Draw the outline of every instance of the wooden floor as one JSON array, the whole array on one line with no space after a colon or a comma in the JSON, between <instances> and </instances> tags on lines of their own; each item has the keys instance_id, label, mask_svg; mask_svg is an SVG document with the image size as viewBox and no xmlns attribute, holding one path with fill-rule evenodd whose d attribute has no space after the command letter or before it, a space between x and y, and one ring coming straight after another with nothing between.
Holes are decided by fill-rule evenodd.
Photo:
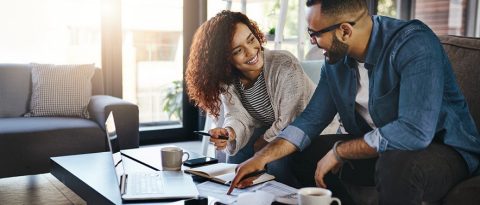
<instances>
[{"instance_id":1,"label":"wooden floor","mask_svg":"<svg viewBox=\"0 0 480 205\"><path fill-rule=\"evenodd\" d=\"M22 176L16 177L0 178L0 204L17 205L61 205L82 205L87 203L81 199L81 198L64 185L51 174L41 174L37 175ZM190 142L169 143L197 153L200 153L200 141L194 141ZM212 155L214 148L210 146L208 155ZM157 145L148 145L151 146L159 146Z\"/></svg>"}]
</instances>

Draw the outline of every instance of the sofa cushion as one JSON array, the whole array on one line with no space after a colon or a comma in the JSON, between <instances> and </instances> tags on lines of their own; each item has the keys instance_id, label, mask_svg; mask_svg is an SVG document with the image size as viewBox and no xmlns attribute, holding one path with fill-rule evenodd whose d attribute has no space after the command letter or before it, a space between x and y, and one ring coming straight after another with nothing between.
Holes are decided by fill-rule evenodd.
<instances>
[{"instance_id":1,"label":"sofa cushion","mask_svg":"<svg viewBox=\"0 0 480 205\"><path fill-rule=\"evenodd\" d=\"M304 71L316 85L318 82L320 78L320 71L324 63L324 60L307 60L301 62L301 65Z\"/></svg>"},{"instance_id":2,"label":"sofa cushion","mask_svg":"<svg viewBox=\"0 0 480 205\"><path fill-rule=\"evenodd\" d=\"M60 65L38 64L32 64L32 94L30 106L30 112L25 115L26 117L35 116L67 116L88 118L87 106L89 102L92 92L92 85L91 80L94 74L95 69L93 64L83 65Z\"/></svg>"},{"instance_id":3,"label":"sofa cushion","mask_svg":"<svg viewBox=\"0 0 480 205\"><path fill-rule=\"evenodd\" d=\"M39 138L43 133L47 134L58 131L58 132L73 133L83 132L86 130L93 130L97 133L101 133L104 135L102 130L97 123L91 120L84 119L80 118L58 117L40 117L30 118L19 117L15 118L0 118L0 137L7 134L15 134L38 133Z\"/></svg>"},{"instance_id":4,"label":"sofa cushion","mask_svg":"<svg viewBox=\"0 0 480 205\"><path fill-rule=\"evenodd\" d=\"M105 134L94 121L78 118L54 117L39 117L31 118L19 117L17 118L0 118L0 154L2 156L2 167L7 167L0 169L0 177L34 174L49 172L51 167L49 161L51 156L58 156L106 151L106 138Z\"/></svg>"},{"instance_id":5,"label":"sofa cushion","mask_svg":"<svg viewBox=\"0 0 480 205\"><path fill-rule=\"evenodd\" d=\"M19 117L23 115L28 112L30 95L31 91L31 70L29 64L0 64L0 117Z\"/></svg>"},{"instance_id":6,"label":"sofa cushion","mask_svg":"<svg viewBox=\"0 0 480 205\"><path fill-rule=\"evenodd\" d=\"M16 64L0 63L0 118L7 117L17 117L22 116L29 111L30 107L31 87L32 89L31 80L31 64ZM104 95L103 76L102 69L97 68L91 82L92 82L92 95Z\"/></svg>"},{"instance_id":7,"label":"sofa cushion","mask_svg":"<svg viewBox=\"0 0 480 205\"><path fill-rule=\"evenodd\" d=\"M445 199L443 204L448 205L454 205L459 204L466 205L470 205L478 204L480 201L480 176L476 176L476 177L471 178L462 182L456 186L450 191Z\"/></svg>"}]
</instances>

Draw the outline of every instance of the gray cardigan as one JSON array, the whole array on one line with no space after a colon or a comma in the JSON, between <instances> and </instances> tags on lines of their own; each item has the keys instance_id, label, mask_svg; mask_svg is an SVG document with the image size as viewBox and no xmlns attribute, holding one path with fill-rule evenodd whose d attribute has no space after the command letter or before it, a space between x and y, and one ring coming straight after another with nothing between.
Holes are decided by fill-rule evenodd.
<instances>
[{"instance_id":1,"label":"gray cardigan","mask_svg":"<svg viewBox=\"0 0 480 205\"><path fill-rule=\"evenodd\" d=\"M266 83L268 96L272 105L274 111L275 119L271 127L267 129L263 136L265 140L269 142L276 138L280 131L293 121L304 109L308 103L315 89L315 85L304 72L297 59L288 51L270 50L264 49L264 75ZM259 127L261 123L252 117L242 105L238 91L233 86L229 86L228 92L232 94L230 99L229 95L222 94L221 96L224 112L225 110L223 127L231 127L235 132L236 136L236 140L228 143L226 151L229 155L234 155L247 144L255 128Z\"/></svg>"}]
</instances>

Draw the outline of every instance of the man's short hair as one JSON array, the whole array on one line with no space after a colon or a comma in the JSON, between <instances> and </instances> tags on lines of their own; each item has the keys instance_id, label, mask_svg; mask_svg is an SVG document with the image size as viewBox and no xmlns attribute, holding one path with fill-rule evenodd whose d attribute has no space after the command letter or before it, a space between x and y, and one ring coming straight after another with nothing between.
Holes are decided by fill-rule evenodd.
<instances>
[{"instance_id":1,"label":"man's short hair","mask_svg":"<svg viewBox=\"0 0 480 205\"><path fill-rule=\"evenodd\" d=\"M345 14L354 13L363 10L368 10L368 6L367 5L366 0L307 0L306 3L307 7L309 7L316 4L321 4L321 8L322 14L333 17L341 16Z\"/></svg>"}]
</instances>

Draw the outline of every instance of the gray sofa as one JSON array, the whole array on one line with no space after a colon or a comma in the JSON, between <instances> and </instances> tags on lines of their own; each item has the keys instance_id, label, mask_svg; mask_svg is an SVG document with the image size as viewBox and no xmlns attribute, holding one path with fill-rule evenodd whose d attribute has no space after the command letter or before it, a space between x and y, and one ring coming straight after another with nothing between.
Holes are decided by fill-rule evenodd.
<instances>
[{"instance_id":1,"label":"gray sofa","mask_svg":"<svg viewBox=\"0 0 480 205\"><path fill-rule=\"evenodd\" d=\"M104 95L102 69L96 69L92 82L92 95L88 107L90 119L62 117L22 117L30 108L31 84L31 66L27 64L0 64L0 160L1 164L0 173L0 178L5 177L44 173L49 172L51 167L49 157L67 155L106 151L106 142L104 124L107 116L110 111L114 112L120 145L122 149L139 147L139 128L138 106L121 99Z\"/></svg>"}]
</instances>

